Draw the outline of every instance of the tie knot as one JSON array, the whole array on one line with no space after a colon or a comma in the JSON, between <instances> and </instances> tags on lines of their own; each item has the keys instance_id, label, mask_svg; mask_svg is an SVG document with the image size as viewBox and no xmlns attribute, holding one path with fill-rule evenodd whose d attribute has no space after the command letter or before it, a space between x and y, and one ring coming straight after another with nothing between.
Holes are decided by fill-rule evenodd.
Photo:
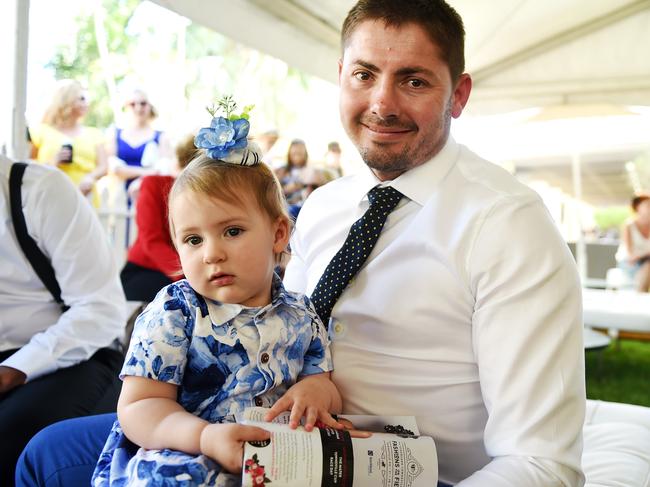
<instances>
[{"instance_id":1,"label":"tie knot","mask_svg":"<svg viewBox=\"0 0 650 487\"><path fill-rule=\"evenodd\" d=\"M367 193L372 207L376 206L393 209L399 202L403 196L401 192L390 186L384 187L376 186Z\"/></svg>"}]
</instances>

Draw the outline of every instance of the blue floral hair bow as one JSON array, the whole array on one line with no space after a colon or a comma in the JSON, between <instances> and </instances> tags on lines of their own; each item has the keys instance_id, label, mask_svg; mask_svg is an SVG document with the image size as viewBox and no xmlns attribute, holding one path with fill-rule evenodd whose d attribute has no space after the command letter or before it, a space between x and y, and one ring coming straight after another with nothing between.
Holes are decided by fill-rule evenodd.
<instances>
[{"instance_id":1,"label":"blue floral hair bow","mask_svg":"<svg viewBox=\"0 0 650 487\"><path fill-rule=\"evenodd\" d=\"M210 127L201 128L195 138L195 147L205 149L208 156L214 159L230 163L244 165L254 165L259 163L262 155L261 150L255 143L250 143L247 139L250 127L248 112L254 107L248 106L244 108L244 112L240 115L233 114L236 105L231 96L224 96L218 103L218 107L208 108L208 112L213 116ZM226 117L214 115L219 109L224 110Z\"/></svg>"}]
</instances>

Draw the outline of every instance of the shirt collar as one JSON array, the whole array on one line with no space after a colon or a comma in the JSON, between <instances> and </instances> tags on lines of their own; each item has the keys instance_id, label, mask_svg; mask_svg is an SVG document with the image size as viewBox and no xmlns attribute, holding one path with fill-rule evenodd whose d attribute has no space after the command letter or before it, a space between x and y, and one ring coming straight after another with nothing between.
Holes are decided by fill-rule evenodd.
<instances>
[{"instance_id":1,"label":"shirt collar","mask_svg":"<svg viewBox=\"0 0 650 487\"><path fill-rule=\"evenodd\" d=\"M447 141L441 150L432 158L426 162L402 174L394 180L383 182L379 181L371 170L366 165L364 170L359 176L359 181L355 188L358 193L358 200L362 201L369 190L378 185L394 187L408 198L423 206L429 198L436 187L457 161L460 147L450 135Z\"/></svg>"},{"instance_id":2,"label":"shirt collar","mask_svg":"<svg viewBox=\"0 0 650 487\"><path fill-rule=\"evenodd\" d=\"M251 312L251 315L256 315L262 312L266 313L271 310L283 305L294 307L301 307L302 303L298 301L294 295L286 290L279 276L274 273L273 278L271 296L271 302L265 306L261 307L247 307L239 304L225 303L205 298L205 300L210 318L213 323L218 326L223 324L231 320L240 314L247 311Z\"/></svg>"}]
</instances>

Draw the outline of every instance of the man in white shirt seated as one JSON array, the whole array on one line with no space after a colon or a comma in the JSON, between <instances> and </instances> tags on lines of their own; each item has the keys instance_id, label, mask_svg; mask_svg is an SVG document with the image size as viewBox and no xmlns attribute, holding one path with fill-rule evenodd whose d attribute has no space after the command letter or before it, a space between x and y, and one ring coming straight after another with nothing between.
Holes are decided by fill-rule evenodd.
<instances>
[{"instance_id":1,"label":"man in white shirt seated","mask_svg":"<svg viewBox=\"0 0 650 487\"><path fill-rule=\"evenodd\" d=\"M416 415L420 431L436 441L441 484L465 487L524 487L581 486L585 480L580 465L585 402L580 286L573 259L538 196L505 171L470 152L449 137L451 119L460 117L471 92L471 77L464 72L464 32L461 18L443 0L361 0L349 13L342 30L343 53L339 66L341 120L368 167L362 174L341 178L314 191L303 205L291 243L292 256L285 273L286 288L310 295L320 316L330 327L334 365L333 378L342 393L345 413L397 415ZM57 478L62 487L87 484L115 416L109 415L58 423L39 434L26 449L18 472L25 485L51 485L44 480ZM72 459L84 468L74 480L64 468ZM65 435L68 440L63 450L49 451Z\"/></svg>"},{"instance_id":2,"label":"man in white shirt seated","mask_svg":"<svg viewBox=\"0 0 650 487\"><path fill-rule=\"evenodd\" d=\"M367 165L366 172L339 179L316 190L303 205L291 243L292 256L285 273L286 288L310 295L322 319L330 318L335 381L344 400L344 413L416 415L421 432L434 438L438 451L440 482L465 487L580 486L585 480L580 466L585 399L580 286L572 258L538 195L500 168L478 157L449 136L450 122L461 115L471 91L471 76L464 74L463 29L461 18L444 1L362 0L350 11L342 29L342 58L339 64L341 122ZM371 206L367 194L376 185L394 188L401 199L389 214L371 254L338 298L331 298L340 270L326 272L336 253L342 251L352 224ZM336 304L319 308L322 296ZM341 264L344 274L355 256Z\"/></svg>"},{"instance_id":3,"label":"man in white shirt seated","mask_svg":"<svg viewBox=\"0 0 650 487\"><path fill-rule=\"evenodd\" d=\"M0 485L9 486L14 484L13 474L16 461L25 444L40 429L61 419L114 410L119 389L117 377L123 358L117 340L123 332L125 302L112 252L99 222L90 205L64 174L55 168L34 164L27 164L19 190L27 232L51 265L60 290L61 299L68 308L65 312L36 273L18 241L11 213L9 183L12 161L0 156L0 307Z\"/></svg>"}]
</instances>

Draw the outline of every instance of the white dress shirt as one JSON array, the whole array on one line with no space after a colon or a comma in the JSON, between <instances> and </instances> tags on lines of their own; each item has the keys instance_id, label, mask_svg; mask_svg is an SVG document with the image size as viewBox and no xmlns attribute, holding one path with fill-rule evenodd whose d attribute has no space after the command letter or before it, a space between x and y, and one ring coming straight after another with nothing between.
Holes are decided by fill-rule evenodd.
<instances>
[{"instance_id":1,"label":"white dress shirt","mask_svg":"<svg viewBox=\"0 0 650 487\"><path fill-rule=\"evenodd\" d=\"M421 432L433 437L438 448L440 480L464 487L581 486L584 481L580 466L585 399L580 286L574 261L539 197L501 168L483 160L450 138L438 156L388 183L407 196L390 215L368 260L333 308L331 324L334 379L344 399L344 413L403 415L416 415ZM341 246L351 226L368 208L367 192L379 182L368 169L361 174L340 179L314 191L301 210L291 244L293 255L284 275L287 289L311 294L329 261Z\"/></svg>"},{"instance_id":2,"label":"white dress shirt","mask_svg":"<svg viewBox=\"0 0 650 487\"><path fill-rule=\"evenodd\" d=\"M118 276L117 266L106 236L94 211L64 173L55 168L31 163L24 173L22 188L23 211L28 231L44 254L50 258L64 301L71 308L64 314L34 271L17 242L11 218L8 183L11 161L0 155L0 213L2 220L0 227L0 350L21 349L1 364L23 371L29 380L88 359L98 349L109 345L123 334L125 323L125 299Z\"/></svg>"}]
</instances>

